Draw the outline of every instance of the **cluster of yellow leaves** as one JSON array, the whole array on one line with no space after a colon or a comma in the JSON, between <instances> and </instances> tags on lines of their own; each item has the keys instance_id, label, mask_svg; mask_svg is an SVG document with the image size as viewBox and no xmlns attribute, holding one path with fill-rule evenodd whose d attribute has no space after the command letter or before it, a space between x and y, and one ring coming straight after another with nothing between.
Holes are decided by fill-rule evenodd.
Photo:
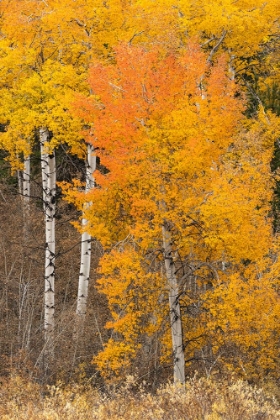
<instances>
[{"instance_id":1,"label":"cluster of yellow leaves","mask_svg":"<svg viewBox=\"0 0 280 420\"><path fill-rule=\"evenodd\" d=\"M6 132L1 137L1 146L9 152L13 169L21 166L22 153L25 157L30 154L35 138L36 130L40 127L47 127L52 132L53 138L49 146L53 148L62 143L68 143L71 151L79 156L84 155L85 147L81 137L83 122L74 118L68 111L74 99L73 92L87 92L88 88L85 82L88 68L95 54L100 55L105 49L106 42L110 45L116 38L117 28L121 27L122 21L121 4L114 2L108 7L102 3L78 1L80 2L34 1L15 1L5 0L0 4L1 18L1 30L0 49L1 63L0 67L1 81L1 92L0 113L1 123L6 125Z\"/></svg>"},{"instance_id":2,"label":"cluster of yellow leaves","mask_svg":"<svg viewBox=\"0 0 280 420\"><path fill-rule=\"evenodd\" d=\"M205 306L209 311L208 325L209 334L213 336L214 351L221 355L231 369L251 379L259 376L274 376L275 368L279 364L278 343L279 337L277 333L280 314L279 296L277 290L277 284L270 271L264 273L255 266L250 266L242 273L236 273L222 279L221 283L205 296L206 301ZM225 350L227 346L237 346L242 353L228 358ZM224 348L224 353L219 350Z\"/></svg>"},{"instance_id":3,"label":"cluster of yellow leaves","mask_svg":"<svg viewBox=\"0 0 280 420\"><path fill-rule=\"evenodd\" d=\"M229 51L231 59L236 61L234 66L239 74L248 73L248 67L252 66L251 57L262 49L264 44L270 45L278 31L276 16L280 0L274 0L267 3L249 0L238 2L233 2L226 0L209 3L205 1L193 1L189 2L162 0L158 2L110 0L106 2L77 0L73 1L2 0L0 6L1 15L0 64L1 85L4 89L0 115L2 123L8 123L8 133L2 141L2 147L11 153L10 159L14 168L20 164L18 157L22 151L27 156L32 146L35 131L40 124L47 124L54 137L52 148L63 142L67 142L74 153L81 155L85 151L80 135L82 121L73 121L67 112L71 106L73 91L85 93L86 88L84 84L89 66L98 58L111 60L112 49L120 40L147 45L157 44L164 48L185 48L189 35L193 35L211 51L215 52L221 35L223 39L221 51ZM54 82L51 86L45 78L49 68ZM60 74L64 74L68 79L67 83L60 85ZM244 65L244 57L250 57L250 64ZM269 66L271 54L266 54Z\"/></svg>"},{"instance_id":4,"label":"cluster of yellow leaves","mask_svg":"<svg viewBox=\"0 0 280 420\"><path fill-rule=\"evenodd\" d=\"M266 42L267 38L278 31L277 24L277 20L279 1L275 0L265 3L261 0L244 0L236 2L229 0L215 0L211 3L204 1L195 0L188 2L179 2L186 25L189 24L190 32L193 34L201 33L207 39L215 38L216 42L225 31L225 46L236 56L242 57L250 56L259 50L262 43Z\"/></svg>"},{"instance_id":5,"label":"cluster of yellow leaves","mask_svg":"<svg viewBox=\"0 0 280 420\"><path fill-rule=\"evenodd\" d=\"M41 127L48 127L53 134L53 138L50 147L54 147L63 142L67 143L72 147L76 146L75 152L78 152L77 144L81 143L81 138L78 134L81 130L81 122L65 112L70 103L74 100L74 91L78 84L81 85L80 81L73 69L71 65L61 67L55 62L47 61L41 70L40 74L34 72L27 78L18 83L14 83L14 87L3 88L0 102L1 106L1 111L0 113L2 121L8 121L12 114L12 120L8 127L6 132L1 135L1 146L10 153L9 158L13 166L17 166L19 158L22 152L25 157L30 155L34 141L35 130Z\"/></svg>"},{"instance_id":6,"label":"cluster of yellow leaves","mask_svg":"<svg viewBox=\"0 0 280 420\"><path fill-rule=\"evenodd\" d=\"M153 334L157 330L158 326L162 321L163 315L160 309L155 309L155 302L159 302L163 292L162 277L157 273L152 273L147 270L149 261L142 256L134 249L133 244L128 241L121 244L102 259L100 270L101 277L98 282L98 290L106 295L113 320L107 322L106 328L113 330L112 338L106 343L106 347L94 358L94 362L105 377L109 378L112 374L121 375L130 364L131 358L135 357L137 351L141 346L141 336L145 335L148 336Z\"/></svg>"}]
</instances>

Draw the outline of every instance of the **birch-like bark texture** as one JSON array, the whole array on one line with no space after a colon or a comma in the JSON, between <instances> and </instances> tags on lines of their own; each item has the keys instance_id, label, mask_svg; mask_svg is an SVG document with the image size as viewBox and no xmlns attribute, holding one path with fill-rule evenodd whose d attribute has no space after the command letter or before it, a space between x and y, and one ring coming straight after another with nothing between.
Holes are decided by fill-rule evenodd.
<instances>
[{"instance_id":1,"label":"birch-like bark texture","mask_svg":"<svg viewBox=\"0 0 280 420\"><path fill-rule=\"evenodd\" d=\"M21 197L22 197L22 187L23 189L22 180L22 172L21 170L17 170L17 174L18 188L18 192Z\"/></svg>"},{"instance_id":2,"label":"birch-like bark texture","mask_svg":"<svg viewBox=\"0 0 280 420\"><path fill-rule=\"evenodd\" d=\"M30 218L30 190L31 192L30 183L30 156L27 156L24 160L24 168L22 174L22 187L23 209L23 227L24 241L28 241L29 236Z\"/></svg>"},{"instance_id":3,"label":"birch-like bark texture","mask_svg":"<svg viewBox=\"0 0 280 420\"><path fill-rule=\"evenodd\" d=\"M24 202L24 203L29 204L30 200L30 156L29 156L24 159L24 169L22 175L22 191Z\"/></svg>"},{"instance_id":4,"label":"birch-like bark texture","mask_svg":"<svg viewBox=\"0 0 280 420\"><path fill-rule=\"evenodd\" d=\"M53 150L50 154L46 148L46 144L49 140L49 132L47 128L41 128L39 132L40 137L41 155L42 182L43 192L43 205L45 217L45 289L45 293L44 306L45 304L44 317L45 345L48 353L52 353L53 349L54 317L55 306L54 295L55 263L55 206L56 184L56 174L55 155Z\"/></svg>"},{"instance_id":5,"label":"birch-like bark texture","mask_svg":"<svg viewBox=\"0 0 280 420\"><path fill-rule=\"evenodd\" d=\"M182 322L181 318L179 296L179 292L178 283L175 271L175 264L172 255L172 247L170 227L169 223L165 221L162 228L163 237L164 260L169 292L169 303L170 313L171 329L173 353L174 375L174 383L185 385L185 364L183 340Z\"/></svg>"},{"instance_id":6,"label":"birch-like bark texture","mask_svg":"<svg viewBox=\"0 0 280 420\"><path fill-rule=\"evenodd\" d=\"M81 256L80 269L78 289L77 306L76 311L77 315L84 319L86 314L89 282L90 271L91 257L91 236L85 231L81 237ZM93 173L96 168L96 156L93 154L94 150L92 144L87 144L86 172L86 183L85 192L87 192L94 188L94 182ZM86 229L87 221L84 217L82 220L82 226Z\"/></svg>"}]
</instances>

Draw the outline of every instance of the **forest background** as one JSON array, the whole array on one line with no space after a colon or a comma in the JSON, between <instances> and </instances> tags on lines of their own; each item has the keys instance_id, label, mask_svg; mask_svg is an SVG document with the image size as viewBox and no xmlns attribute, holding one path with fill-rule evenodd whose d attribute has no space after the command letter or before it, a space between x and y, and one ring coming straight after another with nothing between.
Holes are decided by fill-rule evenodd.
<instances>
[{"instance_id":1,"label":"forest background","mask_svg":"<svg viewBox=\"0 0 280 420\"><path fill-rule=\"evenodd\" d=\"M226 377L231 374L256 384L268 383L276 389L279 385L279 117L279 1L182 1L74 1L2 0L0 4L1 143L1 301L0 344L2 377L17 372L41 383L87 379L96 385L116 384L132 373L138 382L145 381L152 390L173 377L175 383L184 383L191 375Z\"/></svg>"}]
</instances>

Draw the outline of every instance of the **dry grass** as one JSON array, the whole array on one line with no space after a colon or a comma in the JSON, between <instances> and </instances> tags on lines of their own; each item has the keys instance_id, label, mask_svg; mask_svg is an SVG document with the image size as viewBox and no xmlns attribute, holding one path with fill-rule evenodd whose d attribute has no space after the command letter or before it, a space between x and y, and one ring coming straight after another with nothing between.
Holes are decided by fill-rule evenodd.
<instances>
[{"instance_id":1,"label":"dry grass","mask_svg":"<svg viewBox=\"0 0 280 420\"><path fill-rule=\"evenodd\" d=\"M137 392L131 390L134 386L134 379L130 376L121 388L105 395L92 388L78 385L50 387L44 391L39 385L24 380L17 375L2 382L0 388L0 419L5 420L48 420L85 420L89 419L140 420L174 420L186 419L195 420L217 420L221 419L232 420L273 420L280 419L279 405L273 397L266 395L264 391L250 386L243 381L229 382L216 382L211 379L195 378L187 383L186 390L175 388L169 385L159 389L157 393L153 395L139 388Z\"/></svg>"}]
</instances>

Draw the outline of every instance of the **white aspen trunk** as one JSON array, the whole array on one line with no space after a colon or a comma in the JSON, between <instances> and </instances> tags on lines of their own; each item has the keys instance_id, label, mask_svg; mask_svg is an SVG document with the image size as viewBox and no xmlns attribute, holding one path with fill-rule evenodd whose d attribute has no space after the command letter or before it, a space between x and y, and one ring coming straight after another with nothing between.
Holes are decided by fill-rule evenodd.
<instances>
[{"instance_id":1,"label":"white aspen trunk","mask_svg":"<svg viewBox=\"0 0 280 420\"><path fill-rule=\"evenodd\" d=\"M17 171L18 188L18 192L20 196L21 198L22 196L23 187L22 182L22 171L18 170Z\"/></svg>"},{"instance_id":2,"label":"white aspen trunk","mask_svg":"<svg viewBox=\"0 0 280 420\"><path fill-rule=\"evenodd\" d=\"M29 204L30 200L30 156L29 156L24 159L24 169L22 175L22 191L24 202L25 203Z\"/></svg>"},{"instance_id":3,"label":"white aspen trunk","mask_svg":"<svg viewBox=\"0 0 280 420\"><path fill-rule=\"evenodd\" d=\"M24 169L22 173L22 186L23 208L23 225L24 223L23 229L24 237L25 241L28 241L29 234L30 214L30 190L31 192L30 183L30 156L29 156L24 159Z\"/></svg>"},{"instance_id":4,"label":"white aspen trunk","mask_svg":"<svg viewBox=\"0 0 280 420\"><path fill-rule=\"evenodd\" d=\"M91 236L86 232L84 232L81 237L81 253L80 272L79 277L78 292L76 314L82 319L86 316L89 281L90 272L91 256ZM94 182L93 173L96 168L96 156L93 154L94 150L92 144L87 144L86 172L86 183L85 192L87 192L94 188ZM84 217L82 220L82 226L86 229L87 221Z\"/></svg>"},{"instance_id":5,"label":"white aspen trunk","mask_svg":"<svg viewBox=\"0 0 280 420\"><path fill-rule=\"evenodd\" d=\"M44 314L44 321L45 343L46 354L53 356L53 351L54 318L55 305L54 298L55 261L55 206L56 184L56 175L55 156L54 152L50 153L46 148L46 144L49 140L49 132L47 128L41 128L39 132L40 137L41 155L42 180L43 194L43 205L45 217L45 277L45 295L44 303L45 307Z\"/></svg>"},{"instance_id":6,"label":"white aspen trunk","mask_svg":"<svg viewBox=\"0 0 280 420\"><path fill-rule=\"evenodd\" d=\"M162 228L163 236L163 243L165 267L169 291L169 303L170 313L171 329L173 353L174 373L174 383L185 385L185 362L184 353L183 336L181 315L180 311L179 292L178 283L175 271L175 264L172 255L172 245L170 228L169 223L165 221Z\"/></svg>"},{"instance_id":7,"label":"white aspen trunk","mask_svg":"<svg viewBox=\"0 0 280 420\"><path fill-rule=\"evenodd\" d=\"M228 51L230 58L228 65L228 67L229 79L233 81L235 80L235 69L233 64L235 57L231 52L230 48Z\"/></svg>"}]
</instances>

